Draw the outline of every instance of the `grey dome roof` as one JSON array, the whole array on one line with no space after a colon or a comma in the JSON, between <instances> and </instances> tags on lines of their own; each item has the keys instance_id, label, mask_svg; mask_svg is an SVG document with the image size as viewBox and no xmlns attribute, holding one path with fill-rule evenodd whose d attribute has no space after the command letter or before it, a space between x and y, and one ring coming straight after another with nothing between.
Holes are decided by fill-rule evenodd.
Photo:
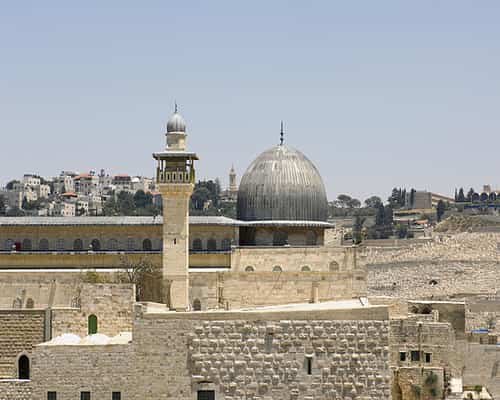
<instances>
[{"instance_id":1,"label":"grey dome roof","mask_svg":"<svg viewBox=\"0 0 500 400\"><path fill-rule=\"evenodd\" d=\"M167 133L182 132L186 132L186 124L182 116L181 116L176 110L167 123Z\"/></svg>"},{"instance_id":2,"label":"grey dome roof","mask_svg":"<svg viewBox=\"0 0 500 400\"><path fill-rule=\"evenodd\" d=\"M238 219L249 221L285 220L327 221L327 200L325 188L319 172L310 160L298 150L283 145L279 145L266 151L256 158L242 177L238 192L237 207Z\"/></svg>"}]
</instances>

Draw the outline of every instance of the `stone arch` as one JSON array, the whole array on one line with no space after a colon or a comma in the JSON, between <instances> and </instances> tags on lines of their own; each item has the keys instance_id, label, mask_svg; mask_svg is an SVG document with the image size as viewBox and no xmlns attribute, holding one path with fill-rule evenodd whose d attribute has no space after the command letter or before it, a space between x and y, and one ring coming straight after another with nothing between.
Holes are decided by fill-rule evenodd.
<instances>
[{"instance_id":1,"label":"stone arch","mask_svg":"<svg viewBox=\"0 0 500 400\"><path fill-rule=\"evenodd\" d=\"M83 240L78 238L74 240L73 245L73 250L76 251L82 251L83 249Z\"/></svg>"},{"instance_id":2,"label":"stone arch","mask_svg":"<svg viewBox=\"0 0 500 400\"><path fill-rule=\"evenodd\" d=\"M246 266L245 268L245 272L253 272L255 271L253 266Z\"/></svg>"},{"instance_id":3,"label":"stone arch","mask_svg":"<svg viewBox=\"0 0 500 400\"><path fill-rule=\"evenodd\" d=\"M336 272L340 270L340 266L339 266L338 262L333 260L333 261L330 262L329 267L329 271L332 272Z\"/></svg>"},{"instance_id":4,"label":"stone arch","mask_svg":"<svg viewBox=\"0 0 500 400\"><path fill-rule=\"evenodd\" d=\"M306 245L310 246L314 246L317 245L317 235L315 231L309 230L306 234Z\"/></svg>"},{"instance_id":5,"label":"stone arch","mask_svg":"<svg viewBox=\"0 0 500 400\"><path fill-rule=\"evenodd\" d=\"M302 266L301 269L302 272L311 272L311 268L309 266L305 265L306 266Z\"/></svg>"},{"instance_id":6,"label":"stone arch","mask_svg":"<svg viewBox=\"0 0 500 400\"><path fill-rule=\"evenodd\" d=\"M88 316L88 333L89 335L96 334L98 331L98 319L96 315L92 314Z\"/></svg>"},{"instance_id":7,"label":"stone arch","mask_svg":"<svg viewBox=\"0 0 500 400\"><path fill-rule=\"evenodd\" d=\"M281 266L277 265L275 266L274 266L272 271L275 272L281 272L283 271Z\"/></svg>"},{"instance_id":8,"label":"stone arch","mask_svg":"<svg viewBox=\"0 0 500 400\"><path fill-rule=\"evenodd\" d=\"M18 358L17 362L18 378L19 379L29 380L30 378L30 361L29 357L25 354L21 354Z\"/></svg>"},{"instance_id":9,"label":"stone arch","mask_svg":"<svg viewBox=\"0 0 500 400\"><path fill-rule=\"evenodd\" d=\"M213 238L209 238L207 242L207 250L209 251L213 251L217 250L217 244L216 239Z\"/></svg>"},{"instance_id":10,"label":"stone arch","mask_svg":"<svg viewBox=\"0 0 500 400\"><path fill-rule=\"evenodd\" d=\"M145 251L152 251L152 243L150 239L148 238L147 238L143 240L142 245L142 250Z\"/></svg>"},{"instance_id":11,"label":"stone arch","mask_svg":"<svg viewBox=\"0 0 500 400\"><path fill-rule=\"evenodd\" d=\"M199 251L203 250L202 241L200 238L195 238L193 241L193 250L198 251Z\"/></svg>"},{"instance_id":12,"label":"stone arch","mask_svg":"<svg viewBox=\"0 0 500 400\"><path fill-rule=\"evenodd\" d=\"M497 199L497 194L495 192L491 192L489 195L489 200L492 201L496 201Z\"/></svg>"},{"instance_id":13,"label":"stone arch","mask_svg":"<svg viewBox=\"0 0 500 400\"><path fill-rule=\"evenodd\" d=\"M115 239L113 238L108 240L108 250L113 251L117 251L118 249L118 241Z\"/></svg>"},{"instance_id":14,"label":"stone arch","mask_svg":"<svg viewBox=\"0 0 500 400\"><path fill-rule=\"evenodd\" d=\"M26 302L26 308L31 309L33 309L35 305L34 300L32 298L28 298Z\"/></svg>"},{"instance_id":15,"label":"stone arch","mask_svg":"<svg viewBox=\"0 0 500 400\"><path fill-rule=\"evenodd\" d=\"M484 202L488 200L489 199L489 195L485 192L484 192L480 194L480 201Z\"/></svg>"},{"instance_id":16,"label":"stone arch","mask_svg":"<svg viewBox=\"0 0 500 400\"><path fill-rule=\"evenodd\" d=\"M193 302L193 311L201 311L201 301L199 299L195 299Z\"/></svg>"},{"instance_id":17,"label":"stone arch","mask_svg":"<svg viewBox=\"0 0 500 400\"><path fill-rule=\"evenodd\" d=\"M31 239L25 238L22 242L22 248L20 248L24 251L31 251L32 249L32 243Z\"/></svg>"},{"instance_id":18,"label":"stone arch","mask_svg":"<svg viewBox=\"0 0 500 400\"><path fill-rule=\"evenodd\" d=\"M221 248L224 250L230 250L231 248L231 239L229 238L224 238L221 243Z\"/></svg>"},{"instance_id":19,"label":"stone arch","mask_svg":"<svg viewBox=\"0 0 500 400\"><path fill-rule=\"evenodd\" d=\"M474 202L478 202L480 199L480 195L477 193L473 193L472 196L472 201Z\"/></svg>"},{"instance_id":20,"label":"stone arch","mask_svg":"<svg viewBox=\"0 0 500 400\"><path fill-rule=\"evenodd\" d=\"M287 244L288 242L288 233L285 231L279 230L277 230L273 232L273 246L283 246Z\"/></svg>"},{"instance_id":21,"label":"stone arch","mask_svg":"<svg viewBox=\"0 0 500 400\"><path fill-rule=\"evenodd\" d=\"M100 251L101 249L101 244L99 240L97 239L93 239L91 242L91 249L94 251Z\"/></svg>"},{"instance_id":22,"label":"stone arch","mask_svg":"<svg viewBox=\"0 0 500 400\"><path fill-rule=\"evenodd\" d=\"M39 250L42 251L48 251L49 249L49 242L46 238L42 238L39 242Z\"/></svg>"},{"instance_id":23,"label":"stone arch","mask_svg":"<svg viewBox=\"0 0 500 400\"><path fill-rule=\"evenodd\" d=\"M17 309L21 309L23 303L21 298L18 297L14 299L13 302L12 308Z\"/></svg>"}]
</instances>

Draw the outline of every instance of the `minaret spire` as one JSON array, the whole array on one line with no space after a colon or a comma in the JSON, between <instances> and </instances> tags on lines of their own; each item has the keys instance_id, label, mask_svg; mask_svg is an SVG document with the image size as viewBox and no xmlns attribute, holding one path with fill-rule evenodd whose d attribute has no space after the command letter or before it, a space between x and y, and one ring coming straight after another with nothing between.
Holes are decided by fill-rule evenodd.
<instances>
[{"instance_id":1,"label":"minaret spire","mask_svg":"<svg viewBox=\"0 0 500 400\"><path fill-rule=\"evenodd\" d=\"M284 135L283 120L281 120L280 138L280 145L283 145L284 139Z\"/></svg>"}]
</instances>

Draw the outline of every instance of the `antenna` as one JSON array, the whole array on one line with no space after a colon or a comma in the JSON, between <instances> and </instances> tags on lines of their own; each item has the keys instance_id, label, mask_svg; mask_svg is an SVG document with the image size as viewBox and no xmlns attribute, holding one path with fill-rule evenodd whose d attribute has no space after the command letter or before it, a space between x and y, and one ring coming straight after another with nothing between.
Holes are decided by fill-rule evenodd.
<instances>
[{"instance_id":1,"label":"antenna","mask_svg":"<svg viewBox=\"0 0 500 400\"><path fill-rule=\"evenodd\" d=\"M283 120L281 120L280 138L280 145L283 145L284 139L284 133L283 124Z\"/></svg>"}]
</instances>

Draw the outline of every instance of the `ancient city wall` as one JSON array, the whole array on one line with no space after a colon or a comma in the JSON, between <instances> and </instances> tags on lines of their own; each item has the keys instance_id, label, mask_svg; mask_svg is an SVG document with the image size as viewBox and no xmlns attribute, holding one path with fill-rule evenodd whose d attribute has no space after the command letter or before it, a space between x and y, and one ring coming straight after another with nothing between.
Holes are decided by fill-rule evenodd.
<instances>
[{"instance_id":1,"label":"ancient city wall","mask_svg":"<svg viewBox=\"0 0 500 400\"><path fill-rule=\"evenodd\" d=\"M32 387L30 381L10 379L0 379L0 400L32 400Z\"/></svg>"},{"instance_id":2,"label":"ancient city wall","mask_svg":"<svg viewBox=\"0 0 500 400\"><path fill-rule=\"evenodd\" d=\"M45 338L45 310L36 310L2 309L0 313L0 378L13 378L17 377L17 360L20 355L24 353L30 357L34 346L39 343L43 342Z\"/></svg>"},{"instance_id":3,"label":"ancient city wall","mask_svg":"<svg viewBox=\"0 0 500 400\"><path fill-rule=\"evenodd\" d=\"M500 346L496 345L484 345L473 343L467 343L465 351L465 366L463 379L464 385L486 385L494 399L500 398Z\"/></svg>"}]
</instances>

